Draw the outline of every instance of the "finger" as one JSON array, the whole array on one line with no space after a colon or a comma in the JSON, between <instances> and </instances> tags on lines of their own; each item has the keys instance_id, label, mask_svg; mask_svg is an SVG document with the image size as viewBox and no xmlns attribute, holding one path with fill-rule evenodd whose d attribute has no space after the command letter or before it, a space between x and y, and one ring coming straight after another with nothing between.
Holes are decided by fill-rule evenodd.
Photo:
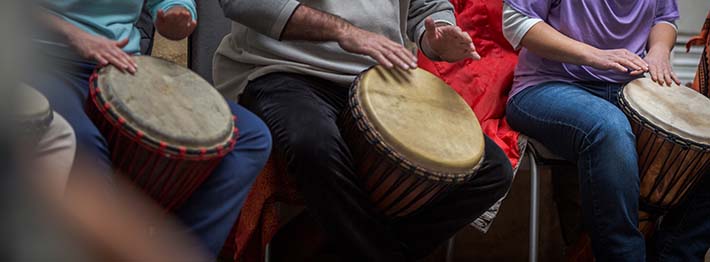
<instances>
[{"instance_id":1,"label":"finger","mask_svg":"<svg viewBox=\"0 0 710 262\"><path fill-rule=\"evenodd\" d=\"M374 50L370 56L375 59L378 63L379 64L387 68L390 68L390 70L393 66L393 64L387 59L385 57L382 53L375 51Z\"/></svg>"},{"instance_id":2,"label":"finger","mask_svg":"<svg viewBox=\"0 0 710 262\"><path fill-rule=\"evenodd\" d=\"M663 74L665 82L668 87L672 86L673 80L671 76L671 72L666 69L665 68Z\"/></svg>"},{"instance_id":3,"label":"finger","mask_svg":"<svg viewBox=\"0 0 710 262\"><path fill-rule=\"evenodd\" d=\"M658 81L658 70L657 66L653 65L652 64L649 68L649 72L651 75L651 77L652 81L656 82L660 84Z\"/></svg>"},{"instance_id":4,"label":"finger","mask_svg":"<svg viewBox=\"0 0 710 262\"><path fill-rule=\"evenodd\" d=\"M632 62L645 71L647 71L649 66L642 58L635 54L630 52L627 52L627 56Z\"/></svg>"},{"instance_id":5,"label":"finger","mask_svg":"<svg viewBox=\"0 0 710 262\"><path fill-rule=\"evenodd\" d=\"M159 9L157 13L157 17L160 21L161 20L165 19L165 14L164 10L160 9L160 11Z\"/></svg>"},{"instance_id":6,"label":"finger","mask_svg":"<svg viewBox=\"0 0 710 262\"><path fill-rule=\"evenodd\" d=\"M681 85L681 82L676 74L672 71L671 72L671 77L674 82L678 85Z\"/></svg>"},{"instance_id":7,"label":"finger","mask_svg":"<svg viewBox=\"0 0 710 262\"><path fill-rule=\"evenodd\" d=\"M400 58L396 52L390 50L384 49L386 50L382 50L382 52L387 60L391 61L394 64L402 69L407 70L409 69L409 65Z\"/></svg>"},{"instance_id":8,"label":"finger","mask_svg":"<svg viewBox=\"0 0 710 262\"><path fill-rule=\"evenodd\" d=\"M94 54L96 55L92 55L93 59L98 63L98 65L102 67L108 65L109 63L103 56L99 54Z\"/></svg>"},{"instance_id":9,"label":"finger","mask_svg":"<svg viewBox=\"0 0 710 262\"><path fill-rule=\"evenodd\" d=\"M131 57L127 54L121 50L116 50L118 51L114 51L114 55L123 62L126 66L126 70L132 73L134 73L136 72L136 68L134 66L134 62L133 62Z\"/></svg>"},{"instance_id":10,"label":"finger","mask_svg":"<svg viewBox=\"0 0 710 262\"><path fill-rule=\"evenodd\" d=\"M101 56L105 57L108 62L108 64L111 64L112 65L121 72L125 72L125 65L117 58L109 53L106 53Z\"/></svg>"},{"instance_id":11,"label":"finger","mask_svg":"<svg viewBox=\"0 0 710 262\"><path fill-rule=\"evenodd\" d=\"M630 71L627 68L621 64L617 62L612 62L609 66L609 68L617 71L622 73L626 73Z\"/></svg>"},{"instance_id":12,"label":"finger","mask_svg":"<svg viewBox=\"0 0 710 262\"><path fill-rule=\"evenodd\" d=\"M122 49L123 48L129 43L129 39L127 38L124 39L117 42L115 42L115 46Z\"/></svg>"},{"instance_id":13,"label":"finger","mask_svg":"<svg viewBox=\"0 0 710 262\"><path fill-rule=\"evenodd\" d=\"M635 76L642 75L645 71L641 69L637 69L639 70L634 70L629 73L631 76Z\"/></svg>"},{"instance_id":14,"label":"finger","mask_svg":"<svg viewBox=\"0 0 710 262\"><path fill-rule=\"evenodd\" d=\"M410 51L403 47L398 45L392 48L394 53L403 61L407 64L409 68L413 69L417 67L416 58Z\"/></svg>"},{"instance_id":15,"label":"finger","mask_svg":"<svg viewBox=\"0 0 710 262\"><path fill-rule=\"evenodd\" d=\"M474 51L470 53L470 58L474 60L480 60L481 58L480 54L479 54L475 51Z\"/></svg>"},{"instance_id":16,"label":"finger","mask_svg":"<svg viewBox=\"0 0 710 262\"><path fill-rule=\"evenodd\" d=\"M627 58L620 58L620 59L616 61L618 63L627 68L627 72L641 70L641 71L645 71L648 69L645 69L640 65L636 63L632 60Z\"/></svg>"}]
</instances>

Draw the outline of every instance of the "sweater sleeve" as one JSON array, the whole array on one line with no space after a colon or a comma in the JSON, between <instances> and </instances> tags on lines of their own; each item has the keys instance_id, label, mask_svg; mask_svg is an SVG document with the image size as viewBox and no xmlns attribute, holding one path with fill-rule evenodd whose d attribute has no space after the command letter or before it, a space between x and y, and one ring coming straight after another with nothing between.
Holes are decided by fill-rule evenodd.
<instances>
[{"instance_id":1,"label":"sweater sleeve","mask_svg":"<svg viewBox=\"0 0 710 262\"><path fill-rule=\"evenodd\" d=\"M191 14L193 19L197 21L197 17L196 6L194 0L148 0L146 3L147 7L150 12L154 21L156 18L159 10L167 11L171 8L175 6L181 6L187 9Z\"/></svg>"},{"instance_id":2,"label":"sweater sleeve","mask_svg":"<svg viewBox=\"0 0 710 262\"><path fill-rule=\"evenodd\" d=\"M236 22L253 29L262 34L270 37L274 39L280 39L283 31L293 13L300 4L297 0L218 0L226 17Z\"/></svg>"},{"instance_id":3,"label":"sweater sleeve","mask_svg":"<svg viewBox=\"0 0 710 262\"><path fill-rule=\"evenodd\" d=\"M426 56L433 60L440 60L440 58L436 57L428 46L422 45L422 38L425 32L425 19L431 16L436 23L446 23L452 25L456 25L456 20L454 14L454 9L450 2L446 0L412 0L410 4L407 25L407 35L412 42L416 43Z\"/></svg>"}]
</instances>

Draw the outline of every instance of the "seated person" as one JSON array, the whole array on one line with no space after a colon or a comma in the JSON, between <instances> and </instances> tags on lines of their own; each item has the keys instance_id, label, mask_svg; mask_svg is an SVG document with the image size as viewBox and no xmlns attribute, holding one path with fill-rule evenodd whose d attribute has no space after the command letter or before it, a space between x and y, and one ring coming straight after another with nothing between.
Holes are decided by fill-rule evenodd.
<instances>
[{"instance_id":1,"label":"seated person","mask_svg":"<svg viewBox=\"0 0 710 262\"><path fill-rule=\"evenodd\" d=\"M241 95L241 102L265 121L274 135L276 149L287 165L288 174L294 179L305 200L307 213L315 218L329 243L333 243L338 261L413 261L429 254L438 246L479 216L506 193L511 183L512 171L509 160L499 147L489 139L485 140L485 162L476 176L459 188L440 198L419 212L393 222L379 214L363 188L359 187L352 156L335 121L345 108L349 86L359 73L377 64L408 70L416 67L416 57L403 46L406 37L418 45L428 57L437 60L455 61L480 58L469 36L456 26L452 6L447 0L424 1L324 1L264 0L260 1L226 0L220 1L227 17L234 21L231 34L224 39L215 56L215 83L225 96L235 99ZM271 255L287 261L308 261L311 254L286 255L277 251ZM304 246L317 244L309 241Z\"/></svg>"},{"instance_id":2,"label":"seated person","mask_svg":"<svg viewBox=\"0 0 710 262\"><path fill-rule=\"evenodd\" d=\"M675 20L679 18L676 1L658 0L618 1L588 1L558 0L554 1L506 0L504 15L504 33L514 48L522 47L506 114L511 126L543 144L553 152L577 164L580 184L580 196L584 226L591 235L593 253L598 261L646 261L645 239L638 229L639 189L639 174L635 138L627 118L617 105L618 92L623 85L647 72L653 81L669 86L679 81L670 65L670 52L676 40ZM703 249L692 257L679 258L679 261L700 260L707 247L706 243L692 247ZM706 219L695 226L708 228ZM677 245L691 244L676 242ZM660 254L665 257L671 254Z\"/></svg>"},{"instance_id":3,"label":"seated person","mask_svg":"<svg viewBox=\"0 0 710 262\"><path fill-rule=\"evenodd\" d=\"M41 1L38 16L50 32L35 37L39 50L49 57L53 67L44 68L27 81L44 94L57 112L63 115L76 132L77 148L75 168L105 177L109 183L113 174L110 155L106 140L84 112L84 106L88 93L88 78L97 66L110 64L128 73L139 71L131 56L139 54L140 33L134 26L144 2L143 0L111 0L107 1L75 0L54 1ZM254 180L267 160L270 152L271 138L267 128L259 119L241 106L230 103L232 114L236 115L240 137L233 151L227 155L217 168L183 205L174 211L175 215L201 240L204 248L216 257L224 243ZM195 3L191 0L149 0L146 4L151 11L158 32L169 39L178 40L189 36L196 26Z\"/></svg>"}]
</instances>

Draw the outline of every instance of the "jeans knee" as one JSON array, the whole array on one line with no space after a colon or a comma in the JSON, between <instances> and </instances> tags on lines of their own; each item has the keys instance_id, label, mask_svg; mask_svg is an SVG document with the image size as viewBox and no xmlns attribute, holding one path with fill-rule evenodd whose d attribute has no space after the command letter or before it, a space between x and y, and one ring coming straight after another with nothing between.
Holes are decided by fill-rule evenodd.
<instances>
[{"instance_id":1,"label":"jeans knee","mask_svg":"<svg viewBox=\"0 0 710 262\"><path fill-rule=\"evenodd\" d=\"M589 131L586 138L588 144L587 147L601 146L612 153L620 156L621 157L627 155L635 155L635 136L632 131L629 121L625 115L620 110L615 110L610 112L605 113L602 118L594 120L597 122Z\"/></svg>"}]
</instances>

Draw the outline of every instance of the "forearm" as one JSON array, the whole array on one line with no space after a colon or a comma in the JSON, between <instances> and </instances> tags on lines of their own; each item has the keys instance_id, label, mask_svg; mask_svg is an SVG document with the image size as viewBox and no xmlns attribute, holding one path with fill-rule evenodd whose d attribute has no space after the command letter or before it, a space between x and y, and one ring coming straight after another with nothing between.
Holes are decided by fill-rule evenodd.
<instances>
[{"instance_id":1,"label":"forearm","mask_svg":"<svg viewBox=\"0 0 710 262\"><path fill-rule=\"evenodd\" d=\"M545 22L538 22L528 31L522 39L521 45L537 55L544 58L564 63L580 65L588 65L590 54L597 50L596 48L584 43L577 41L566 36L553 28Z\"/></svg>"},{"instance_id":2,"label":"forearm","mask_svg":"<svg viewBox=\"0 0 710 262\"><path fill-rule=\"evenodd\" d=\"M676 29L671 25L667 23L659 23L653 26L649 35L647 48L649 52L654 51L662 51L667 52L671 51L675 43L677 34Z\"/></svg>"},{"instance_id":3,"label":"forearm","mask_svg":"<svg viewBox=\"0 0 710 262\"><path fill-rule=\"evenodd\" d=\"M41 8L36 11L36 15L41 22L45 26L49 29L55 32L60 36L64 38L69 41L78 34L85 33L81 29L72 24L65 20Z\"/></svg>"},{"instance_id":4,"label":"forearm","mask_svg":"<svg viewBox=\"0 0 710 262\"><path fill-rule=\"evenodd\" d=\"M294 12L287 24L281 36L281 40L295 40L318 41L324 42L329 41L338 41L339 38L354 26L340 17L317 10L304 5L300 5Z\"/></svg>"}]
</instances>

